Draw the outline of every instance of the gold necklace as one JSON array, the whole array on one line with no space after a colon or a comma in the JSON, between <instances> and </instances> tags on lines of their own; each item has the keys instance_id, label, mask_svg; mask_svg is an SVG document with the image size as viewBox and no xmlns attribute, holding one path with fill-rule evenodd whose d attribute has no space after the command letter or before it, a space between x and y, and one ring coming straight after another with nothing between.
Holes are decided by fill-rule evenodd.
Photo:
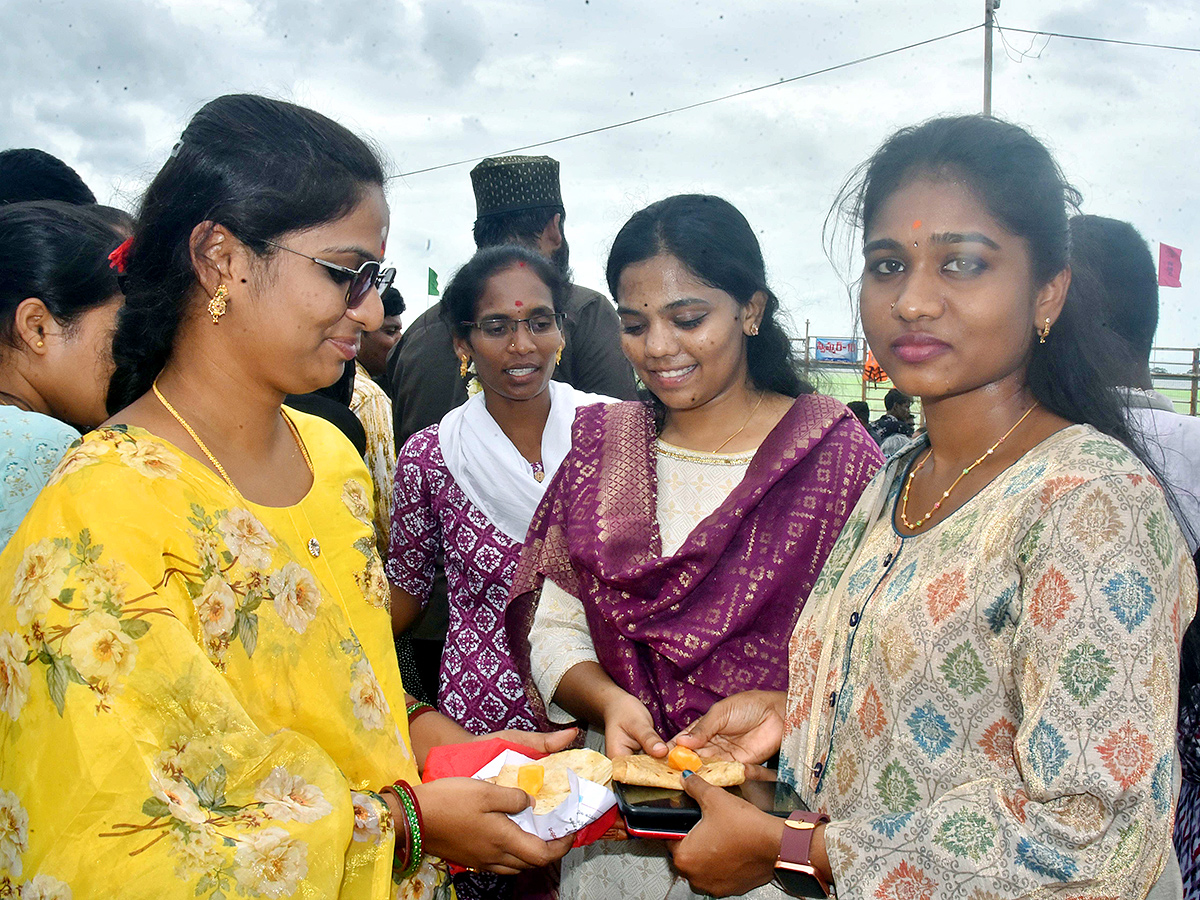
<instances>
[{"instance_id":1,"label":"gold necklace","mask_svg":"<svg viewBox=\"0 0 1200 900\"><path fill-rule=\"evenodd\" d=\"M902 497L900 518L905 527L912 531L918 529L933 516L963 478L993 453L1039 405L1036 401L1005 434L974 462L963 470L942 496L924 516L914 524L909 522L906 514L910 488L914 478L932 454L932 446L908 475Z\"/></svg>"},{"instance_id":2,"label":"gold necklace","mask_svg":"<svg viewBox=\"0 0 1200 900\"><path fill-rule=\"evenodd\" d=\"M211 463L226 484L242 502L246 502L241 493L228 475L221 463L191 426L161 393L156 378L152 385L153 393L172 417L182 426ZM315 478L315 472L311 459L295 425L281 409L280 411L299 449L310 474ZM306 545L310 553L315 558L320 556L320 543L315 537L311 537Z\"/></svg>"},{"instance_id":3,"label":"gold necklace","mask_svg":"<svg viewBox=\"0 0 1200 900\"><path fill-rule=\"evenodd\" d=\"M761 393L758 401L741 427L736 431L720 445L710 452L714 454L719 453L726 445L743 432L753 418L765 398L765 391Z\"/></svg>"}]
</instances>

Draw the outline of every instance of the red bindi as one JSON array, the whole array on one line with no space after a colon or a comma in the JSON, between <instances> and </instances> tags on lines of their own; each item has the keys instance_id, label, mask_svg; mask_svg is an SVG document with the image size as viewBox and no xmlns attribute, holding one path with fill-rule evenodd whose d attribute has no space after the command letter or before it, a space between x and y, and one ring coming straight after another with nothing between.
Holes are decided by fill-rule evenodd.
<instances>
[{"instance_id":1,"label":"red bindi","mask_svg":"<svg viewBox=\"0 0 1200 900\"><path fill-rule=\"evenodd\" d=\"M914 231L920 228L922 223L920 219L914 221L912 227Z\"/></svg>"},{"instance_id":2,"label":"red bindi","mask_svg":"<svg viewBox=\"0 0 1200 900\"><path fill-rule=\"evenodd\" d=\"M526 263L523 261L519 261L517 266L522 267L522 268L526 266Z\"/></svg>"},{"instance_id":3,"label":"red bindi","mask_svg":"<svg viewBox=\"0 0 1200 900\"><path fill-rule=\"evenodd\" d=\"M521 301L515 301L515 306L519 308L523 306L523 302Z\"/></svg>"}]
</instances>

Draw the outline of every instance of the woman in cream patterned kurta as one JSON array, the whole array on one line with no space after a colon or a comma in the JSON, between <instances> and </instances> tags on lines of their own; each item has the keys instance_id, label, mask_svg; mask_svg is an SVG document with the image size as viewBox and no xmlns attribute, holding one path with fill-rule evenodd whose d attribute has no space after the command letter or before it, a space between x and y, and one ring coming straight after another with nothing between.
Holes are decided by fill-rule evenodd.
<instances>
[{"instance_id":1,"label":"woman in cream patterned kurta","mask_svg":"<svg viewBox=\"0 0 1200 900\"><path fill-rule=\"evenodd\" d=\"M1190 554L1158 481L1135 452L1105 353L1118 353L1087 313L1086 282L1073 285L1067 261L1066 206L1073 195L1046 149L1024 130L989 117L964 116L903 129L884 142L849 195L851 213L863 229L862 321L874 354L899 388L920 398L929 431L887 465L864 493L829 557L791 638L788 694L745 694L717 704L680 742L758 762L780 747L780 776L829 821L814 827L807 862L843 899L1006 900L1028 897L1137 898L1179 895L1171 835L1174 810L1175 713L1180 636L1195 611L1196 581ZM781 849L782 825L693 777L684 781L704 810L704 819L675 850L675 862L695 886L724 895L768 880Z\"/></svg>"}]
</instances>

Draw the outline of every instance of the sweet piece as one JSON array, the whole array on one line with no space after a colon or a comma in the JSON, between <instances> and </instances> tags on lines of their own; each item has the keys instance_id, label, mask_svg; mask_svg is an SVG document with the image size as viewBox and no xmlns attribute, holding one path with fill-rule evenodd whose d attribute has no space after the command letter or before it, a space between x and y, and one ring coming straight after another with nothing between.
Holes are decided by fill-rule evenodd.
<instances>
[{"instance_id":1,"label":"sweet piece","mask_svg":"<svg viewBox=\"0 0 1200 900\"><path fill-rule=\"evenodd\" d=\"M681 772L687 770L695 772L701 769L703 765L703 761L699 755L689 748L678 745L670 750L667 760L670 767Z\"/></svg>"},{"instance_id":2,"label":"sweet piece","mask_svg":"<svg viewBox=\"0 0 1200 900\"><path fill-rule=\"evenodd\" d=\"M545 781L545 770L543 766L538 764L529 764L520 767L517 774L517 786L526 793L536 798Z\"/></svg>"}]
</instances>

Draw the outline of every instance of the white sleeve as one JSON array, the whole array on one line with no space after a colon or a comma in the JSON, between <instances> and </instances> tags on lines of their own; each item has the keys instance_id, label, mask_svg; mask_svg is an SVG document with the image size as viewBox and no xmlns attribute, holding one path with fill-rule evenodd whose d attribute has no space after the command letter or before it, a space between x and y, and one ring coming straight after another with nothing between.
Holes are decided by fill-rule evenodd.
<instances>
[{"instance_id":1,"label":"white sleeve","mask_svg":"<svg viewBox=\"0 0 1200 900\"><path fill-rule=\"evenodd\" d=\"M558 725L572 722L577 718L551 701L563 676L575 665L582 662L598 662L582 602L550 580L545 578L529 636L531 673L535 686L543 698L550 721Z\"/></svg>"}]
</instances>

